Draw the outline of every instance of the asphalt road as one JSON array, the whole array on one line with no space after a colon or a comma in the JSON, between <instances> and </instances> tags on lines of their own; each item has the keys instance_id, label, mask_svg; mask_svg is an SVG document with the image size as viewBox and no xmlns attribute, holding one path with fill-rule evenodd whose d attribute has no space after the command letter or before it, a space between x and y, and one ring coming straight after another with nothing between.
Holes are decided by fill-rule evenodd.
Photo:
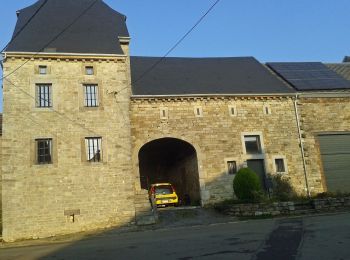
<instances>
[{"instance_id":1,"label":"asphalt road","mask_svg":"<svg viewBox=\"0 0 350 260\"><path fill-rule=\"evenodd\" d=\"M57 243L38 246L34 246L0 249L0 259L23 259L27 260L34 259L124 259L132 260L143 259L178 259L182 260L193 259L248 259L263 260L280 259L285 260L292 259L313 260L350 259L350 213L343 213L334 215L303 217L275 219L253 220L230 223L210 224L202 226L182 227L176 227L168 229L152 230L140 232L118 233L113 231L78 241L66 243Z\"/></svg>"}]
</instances>

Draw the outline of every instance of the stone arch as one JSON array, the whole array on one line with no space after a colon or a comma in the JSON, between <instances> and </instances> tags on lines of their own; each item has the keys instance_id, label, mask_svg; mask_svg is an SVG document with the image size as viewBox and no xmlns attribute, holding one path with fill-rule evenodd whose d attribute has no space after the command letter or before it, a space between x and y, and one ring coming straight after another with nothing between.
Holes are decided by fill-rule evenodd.
<instances>
[{"instance_id":1,"label":"stone arch","mask_svg":"<svg viewBox=\"0 0 350 260\"><path fill-rule=\"evenodd\" d=\"M202 193L205 188L204 185L202 169L202 156L198 146L183 138L178 138L170 136L159 136L161 137L151 138L143 142L139 141L134 145L133 157L135 178L136 190L146 189L149 184L156 182L169 182L173 183L178 191L180 196L190 195L192 204L193 203L197 202L202 204Z\"/></svg>"}]
</instances>

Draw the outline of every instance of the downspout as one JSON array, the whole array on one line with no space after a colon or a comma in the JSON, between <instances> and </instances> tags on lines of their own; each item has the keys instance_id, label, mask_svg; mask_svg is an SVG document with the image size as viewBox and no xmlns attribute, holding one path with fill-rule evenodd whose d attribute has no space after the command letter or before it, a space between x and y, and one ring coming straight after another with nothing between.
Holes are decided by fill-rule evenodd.
<instances>
[{"instance_id":1,"label":"downspout","mask_svg":"<svg viewBox=\"0 0 350 260\"><path fill-rule=\"evenodd\" d=\"M302 157L304 173L306 188L308 197L310 198L311 196L308 182L306 166L305 154L304 145L302 139L302 137L300 125L300 121L297 104L298 100L298 94L296 94L294 101L294 107L297 124L299 139L300 146Z\"/></svg>"}]
</instances>

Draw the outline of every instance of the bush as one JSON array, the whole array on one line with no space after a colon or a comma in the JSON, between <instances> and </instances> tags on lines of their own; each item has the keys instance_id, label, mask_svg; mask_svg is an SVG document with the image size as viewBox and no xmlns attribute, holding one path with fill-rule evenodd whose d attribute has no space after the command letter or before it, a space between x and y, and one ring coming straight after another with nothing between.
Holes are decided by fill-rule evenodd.
<instances>
[{"instance_id":1,"label":"bush","mask_svg":"<svg viewBox=\"0 0 350 260\"><path fill-rule=\"evenodd\" d=\"M278 175L271 176L272 181L273 185L273 197L278 200L281 201L285 201L292 200L298 197L298 196L292 187L288 179L284 178L283 176L278 174Z\"/></svg>"},{"instance_id":2,"label":"bush","mask_svg":"<svg viewBox=\"0 0 350 260\"><path fill-rule=\"evenodd\" d=\"M259 201L262 197L262 190L260 180L256 173L250 169L248 168L243 168L238 171L238 172L235 177L233 182L233 186L234 192L238 199L243 200L241 201L255 202Z\"/></svg>"}]
</instances>

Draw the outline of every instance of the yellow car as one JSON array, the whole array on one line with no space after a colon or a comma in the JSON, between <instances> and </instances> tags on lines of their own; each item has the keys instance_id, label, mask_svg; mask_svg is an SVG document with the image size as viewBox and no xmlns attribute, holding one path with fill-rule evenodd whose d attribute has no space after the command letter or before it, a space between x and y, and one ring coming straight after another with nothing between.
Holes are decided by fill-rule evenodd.
<instances>
[{"instance_id":1,"label":"yellow car","mask_svg":"<svg viewBox=\"0 0 350 260\"><path fill-rule=\"evenodd\" d=\"M157 206L166 206L170 205L177 206L179 201L175 190L171 183L158 183L157 184L153 184L150 186L149 193L150 198L154 198Z\"/></svg>"}]
</instances>

